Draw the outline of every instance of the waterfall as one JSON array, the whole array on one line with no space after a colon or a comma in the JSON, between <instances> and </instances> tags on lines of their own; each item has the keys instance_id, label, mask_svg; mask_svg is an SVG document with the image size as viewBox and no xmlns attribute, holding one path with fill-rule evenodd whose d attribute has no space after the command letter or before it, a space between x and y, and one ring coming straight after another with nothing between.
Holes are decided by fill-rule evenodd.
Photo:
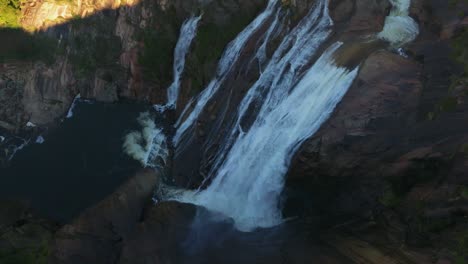
<instances>
[{"instance_id":1,"label":"waterfall","mask_svg":"<svg viewBox=\"0 0 468 264\"><path fill-rule=\"evenodd\" d=\"M173 72L174 78L173 82L168 89L167 94L168 101L167 104L168 107L176 108L177 100L179 95L180 85L180 79L183 72L184 71L186 56L189 50L191 44L196 34L197 27L202 15L196 17L194 16L186 20L183 24L180 31L180 35L174 52L174 57Z\"/></svg>"},{"instance_id":2,"label":"waterfall","mask_svg":"<svg viewBox=\"0 0 468 264\"><path fill-rule=\"evenodd\" d=\"M142 167L159 167L160 163L165 164L168 152L166 137L163 131L157 126L148 112L141 113L137 121L143 129L140 131L134 131L126 135L123 144L123 149L125 153L141 163ZM179 38L174 51L174 60L173 69L174 79L167 92L168 101L166 105L154 105L155 111L162 112L169 108L175 108L177 103L180 87L180 79L185 67L185 60L191 44L196 34L197 27L202 15L198 16L193 16L185 21L181 27Z\"/></svg>"},{"instance_id":3,"label":"waterfall","mask_svg":"<svg viewBox=\"0 0 468 264\"><path fill-rule=\"evenodd\" d=\"M81 95L79 94L77 95L76 95L72 102L72 103L67 113L66 118L72 118L74 113L75 112L73 112L76 106L77 102L81 99Z\"/></svg>"},{"instance_id":4,"label":"waterfall","mask_svg":"<svg viewBox=\"0 0 468 264\"><path fill-rule=\"evenodd\" d=\"M398 47L403 45L414 40L419 33L419 28L417 23L409 16L410 0L390 0L393 7L390 13L385 20L385 24L383 29L378 35L379 38L385 40L389 42L394 46Z\"/></svg>"},{"instance_id":5,"label":"waterfall","mask_svg":"<svg viewBox=\"0 0 468 264\"><path fill-rule=\"evenodd\" d=\"M269 42L280 30L280 13L281 9L278 9L275 16L273 21L270 25L268 29L262 39L256 44L260 46L257 50L255 55L250 62L251 63L255 61L257 59L260 67L260 69L267 60L267 46Z\"/></svg>"},{"instance_id":6,"label":"waterfall","mask_svg":"<svg viewBox=\"0 0 468 264\"><path fill-rule=\"evenodd\" d=\"M175 192L170 193L169 198L184 202L193 203L223 214L233 219L237 228L243 231L250 231L259 227L270 227L283 222L279 200L284 184L284 178L293 155L302 142L315 133L332 112L357 75L358 69L351 70L333 65L333 55L342 43L336 43L329 47L313 66L309 66L319 48L330 35L332 23L328 13L327 0L321 0L299 24L288 33L276 50L257 80L244 97L238 108L235 120L230 127L230 131L221 145L209 175L213 182L204 190ZM245 124L245 119L255 117L250 125Z\"/></svg>"},{"instance_id":7,"label":"waterfall","mask_svg":"<svg viewBox=\"0 0 468 264\"><path fill-rule=\"evenodd\" d=\"M184 192L176 199L183 202L190 202L207 208L233 218L238 229L244 231L250 231L259 227L270 227L281 223L282 219L279 197L284 185L284 176L287 171L291 158L301 143L317 131L322 123L327 119L346 92L357 74L357 68L351 71L334 65L332 57L334 52L341 44L333 44L306 73L287 96L273 100L266 101L249 131L239 134L228 152L212 183L207 189L196 192ZM270 91L271 96L276 92Z\"/></svg>"},{"instance_id":8,"label":"waterfall","mask_svg":"<svg viewBox=\"0 0 468 264\"><path fill-rule=\"evenodd\" d=\"M267 102L271 101L267 107L274 107L274 103L289 93L301 75L305 67L310 61L315 54L318 48L327 38L331 32L332 21L329 16L326 1L323 0L318 2L317 6L285 37L274 53L271 59L254 85L250 88L245 97L240 104L236 120L230 129L231 133L224 141L221 148L216 155L215 161L209 176L213 177L225 158L226 153L235 141L239 133L244 133L245 125L242 124L243 120L255 114L251 106L258 109L262 102ZM261 94L267 94L266 98L262 98Z\"/></svg>"},{"instance_id":9,"label":"waterfall","mask_svg":"<svg viewBox=\"0 0 468 264\"><path fill-rule=\"evenodd\" d=\"M204 90L200 93L195 101L188 104L176 124L177 130L173 138L173 143L176 147L187 129L189 129L198 117L212 96L217 92L220 87L240 55L246 43L264 22L269 18L276 6L276 0L270 0L265 10L258 15L234 40L229 43L218 64L216 74ZM187 108L194 104L193 108L187 117L185 119L185 113L189 110Z\"/></svg>"}]
</instances>

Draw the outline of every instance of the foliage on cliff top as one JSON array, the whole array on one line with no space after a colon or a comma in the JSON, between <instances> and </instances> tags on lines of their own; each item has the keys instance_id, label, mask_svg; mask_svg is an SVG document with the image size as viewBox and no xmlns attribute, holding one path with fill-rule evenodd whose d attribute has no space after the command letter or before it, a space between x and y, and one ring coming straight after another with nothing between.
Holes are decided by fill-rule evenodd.
<instances>
[{"instance_id":1,"label":"foliage on cliff top","mask_svg":"<svg viewBox=\"0 0 468 264\"><path fill-rule=\"evenodd\" d=\"M20 5L20 0L0 0L0 27L4 27L15 28L19 27Z\"/></svg>"},{"instance_id":2,"label":"foliage on cliff top","mask_svg":"<svg viewBox=\"0 0 468 264\"><path fill-rule=\"evenodd\" d=\"M17 60L22 61L37 61L39 60L48 63L52 63L55 57L57 45L57 41L51 38L41 34L30 34L18 28L0 28L0 39L9 41L2 41L0 48L0 62L15 61Z\"/></svg>"}]
</instances>

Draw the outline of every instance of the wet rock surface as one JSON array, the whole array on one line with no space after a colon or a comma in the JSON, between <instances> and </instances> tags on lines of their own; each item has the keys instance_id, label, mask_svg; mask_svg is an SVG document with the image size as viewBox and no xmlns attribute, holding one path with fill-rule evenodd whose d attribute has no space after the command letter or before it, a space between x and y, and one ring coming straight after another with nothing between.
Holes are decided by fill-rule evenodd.
<instances>
[{"instance_id":1,"label":"wet rock surface","mask_svg":"<svg viewBox=\"0 0 468 264\"><path fill-rule=\"evenodd\" d=\"M151 198L160 180L159 175L153 171L142 171L131 178L112 194L96 205L88 209L72 222L60 228L55 235L51 247L51 252L49 257L50 263L115 263L119 256L122 245L122 241L126 239L136 227L142 216L144 208L151 203Z\"/></svg>"},{"instance_id":2,"label":"wet rock surface","mask_svg":"<svg viewBox=\"0 0 468 264\"><path fill-rule=\"evenodd\" d=\"M463 151L468 131L466 121L468 114L463 93L466 89L463 65L456 62L453 48L459 40L455 36L464 32L463 17L455 15L458 9L466 8L465 4L459 3L450 7L448 3L429 1L412 1L411 13L420 23L421 34L416 41L406 47L402 57L395 51L378 51L369 56L361 66L359 76L332 116L312 138L305 143L292 164L288 179L290 189L286 194L292 193L290 204L291 211L308 210L314 221L325 222L342 218L351 219L366 219L366 225L372 225L371 232L379 232L392 242L383 242L384 238L366 234L361 229L353 234L375 245L382 243L403 243L418 252L409 254L417 259L405 260L409 263L455 263L456 259L463 259L467 256L456 248L463 245L464 235L453 235L466 227L465 199L462 194L467 182L466 156ZM345 227L354 228L356 223L343 221ZM310 204L299 202L306 200L315 201Z\"/></svg>"},{"instance_id":3,"label":"wet rock surface","mask_svg":"<svg viewBox=\"0 0 468 264\"><path fill-rule=\"evenodd\" d=\"M285 215L301 219L273 230L264 230L248 235L233 230L229 220L207 221L214 218L202 208L172 202L153 205L150 200L159 179L153 172L143 172L131 179L115 193L83 213L71 223L60 227L26 213L26 206L9 203L1 213L0 258L16 257L24 248L28 251L21 257L57 263L392 263L463 263L467 260L468 170L468 105L466 101L466 30L466 3L431 0L413 0L410 15L420 23L421 33L415 42L398 51L381 44L357 48L348 45L336 62L351 68L361 63L358 77L332 116L315 135L304 144L292 163L287 179ZM49 63L41 62L8 61L0 65L0 127L7 135L18 133L28 121L44 126L63 116L76 94L110 103L129 98L155 103L163 103L166 89L171 80L170 60L180 24L199 5L193 1L144 1L134 6L125 6L116 2L86 3L79 13L83 17L101 7L113 9L85 18L84 24L74 23L53 26L42 33L61 41L68 41L58 59ZM222 49L263 5L265 1L238 1L208 2L201 34L187 60L187 71L183 77L181 101L183 105L210 80ZM216 139L208 131L226 121L216 114L234 111L236 103L255 78L257 69L249 73L239 70L231 77L223 92L237 91L230 97L218 96L208 108L208 113L201 117L195 128L192 150L203 150L203 157L194 151L179 159L194 161L174 164L174 178L179 185L197 187L206 173L214 149L203 149L206 137L213 140L208 145L216 149ZM336 32L334 39L366 42L358 36L375 34L381 30L390 6L388 1L372 0L332 0L329 5ZM45 17L70 17L71 11L62 6L37 3L26 9L25 25L38 28L47 26ZM299 18L314 1L282 1ZM79 39L80 34L94 41L119 44L78 52L97 43ZM255 51L255 41L247 43L243 58ZM236 67L243 70L249 63L242 60ZM210 43L213 35L219 35L222 41ZM196 227L197 219L206 224ZM141 61L141 53L150 59ZM455 52L461 46L461 55Z\"/></svg>"}]
</instances>

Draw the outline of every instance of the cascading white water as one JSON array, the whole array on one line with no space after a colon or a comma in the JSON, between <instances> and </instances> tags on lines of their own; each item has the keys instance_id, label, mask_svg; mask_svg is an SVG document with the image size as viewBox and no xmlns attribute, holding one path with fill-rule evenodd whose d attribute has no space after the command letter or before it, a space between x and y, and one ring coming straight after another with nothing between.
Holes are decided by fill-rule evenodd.
<instances>
[{"instance_id":1,"label":"cascading white water","mask_svg":"<svg viewBox=\"0 0 468 264\"><path fill-rule=\"evenodd\" d=\"M149 113L145 112L140 115L137 121L142 126L142 131L134 131L126 135L123 146L123 149L125 153L141 163L143 167L158 167L160 162L165 163L168 155L168 148L165 135L161 129L157 127ZM174 61L173 68L174 80L167 92L168 101L166 105L155 105L154 108L159 112L163 112L170 107L175 109L180 89L180 79L185 67L185 60L191 44L196 34L198 24L202 17L201 15L196 17L194 16L184 21L181 28L179 38L174 51Z\"/></svg>"},{"instance_id":2,"label":"cascading white water","mask_svg":"<svg viewBox=\"0 0 468 264\"><path fill-rule=\"evenodd\" d=\"M141 163L143 167L157 167L160 162L165 163L168 154L166 138L162 130L156 126L156 125L148 112L141 113L137 121L143 129L141 131L134 131L126 135L123 146L123 149L125 153Z\"/></svg>"},{"instance_id":3,"label":"cascading white water","mask_svg":"<svg viewBox=\"0 0 468 264\"><path fill-rule=\"evenodd\" d=\"M379 38L385 40L389 42L394 46L401 46L407 43L412 41L416 38L419 33L419 28L417 23L409 16L410 0L390 0L393 7L390 13L386 18L384 28L378 35Z\"/></svg>"},{"instance_id":4,"label":"cascading white water","mask_svg":"<svg viewBox=\"0 0 468 264\"><path fill-rule=\"evenodd\" d=\"M318 48L327 38L331 32L332 21L328 13L328 9L325 0L321 0L317 4L311 11L283 40L275 52L258 79L250 89L240 104L236 120L231 129L231 133L223 143L221 148L217 154L209 176L213 177L221 164L222 164L229 149L235 141L238 134L244 132L241 123L244 118L252 115L249 106L255 104L257 105L270 100L277 101L288 94L300 77L304 67L312 58L315 54ZM266 98L261 98L260 94L265 94L265 90L269 91Z\"/></svg>"},{"instance_id":5,"label":"cascading white water","mask_svg":"<svg viewBox=\"0 0 468 264\"><path fill-rule=\"evenodd\" d=\"M335 66L332 56L341 44L333 44L316 62L309 70L304 69L312 59L318 48L330 35L332 22L329 16L326 0L321 0L301 22L286 36L273 55L257 81L249 90L240 104L236 119L231 128L231 132L223 142L210 172L213 181L205 190L174 192L170 199L197 204L230 217L234 219L236 227L240 230L249 231L259 227L270 227L281 223L282 217L279 205L279 197L284 185L284 176L293 155L301 143L313 134L328 117L347 90L357 74L358 69L350 70ZM246 117L255 117L251 127L243 127L242 120ZM249 111L254 104L258 108L258 113Z\"/></svg>"},{"instance_id":6,"label":"cascading white water","mask_svg":"<svg viewBox=\"0 0 468 264\"><path fill-rule=\"evenodd\" d=\"M76 95L72 102L72 103L67 113L66 118L72 118L74 113L73 114L74 108L75 108L78 101L79 100L81 99L81 95L79 94L77 95Z\"/></svg>"},{"instance_id":7,"label":"cascading white water","mask_svg":"<svg viewBox=\"0 0 468 264\"><path fill-rule=\"evenodd\" d=\"M82 98L81 95L82 94L77 94L73 100L71 105L67 113L66 118L69 119L73 117L74 116L74 112L75 108L78 103L83 103L92 104L93 102L93 101L86 99ZM31 123L34 127L35 125Z\"/></svg>"},{"instance_id":8,"label":"cascading white water","mask_svg":"<svg viewBox=\"0 0 468 264\"><path fill-rule=\"evenodd\" d=\"M278 9L276 13L273 21L270 25L263 38L259 44L259 46L254 57L252 58L251 63L256 60L258 60L258 63L260 67L261 68L263 64L267 61L267 46L269 42L279 30L280 26L280 13L281 9Z\"/></svg>"},{"instance_id":9,"label":"cascading white water","mask_svg":"<svg viewBox=\"0 0 468 264\"><path fill-rule=\"evenodd\" d=\"M202 92L198 96L190 113L186 118L183 113L176 124L177 130L173 138L173 143L176 147L186 130L190 128L194 122L198 117L211 97L217 92L240 55L246 43L251 37L264 23L272 13L275 8L277 1L275 0L270 0L265 10L258 15L253 22L250 23L234 40L229 43L218 64L216 75ZM185 113L191 104L188 104L184 112Z\"/></svg>"},{"instance_id":10,"label":"cascading white water","mask_svg":"<svg viewBox=\"0 0 468 264\"><path fill-rule=\"evenodd\" d=\"M192 17L186 20L183 24L180 31L180 35L174 52L174 57L173 72L174 78L173 82L168 89L167 94L168 101L167 102L167 106L170 107L175 108L176 106L180 88L180 79L183 72L184 71L186 56L189 50L191 44L193 40L196 35L198 24L201 18L201 15L196 17Z\"/></svg>"},{"instance_id":11,"label":"cascading white water","mask_svg":"<svg viewBox=\"0 0 468 264\"><path fill-rule=\"evenodd\" d=\"M232 147L227 154L212 183L207 189L197 192L183 192L176 199L180 201L194 203L233 218L238 229L244 231L250 231L259 227L271 227L282 222L281 210L279 206L279 197L284 185L284 176L287 171L291 159L300 144L318 130L321 124L328 118L351 84L357 74L357 68L351 71L334 65L332 55L341 44L333 44L321 57L296 85L288 95L272 100L266 101L249 131L238 135Z\"/></svg>"}]
</instances>

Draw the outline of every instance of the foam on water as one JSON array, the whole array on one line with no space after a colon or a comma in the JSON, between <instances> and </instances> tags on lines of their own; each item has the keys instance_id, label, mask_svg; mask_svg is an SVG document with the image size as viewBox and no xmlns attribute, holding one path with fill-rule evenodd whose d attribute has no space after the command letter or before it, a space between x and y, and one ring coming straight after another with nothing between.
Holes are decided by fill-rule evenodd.
<instances>
[{"instance_id":1,"label":"foam on water","mask_svg":"<svg viewBox=\"0 0 468 264\"><path fill-rule=\"evenodd\" d=\"M26 127L36 127L36 125L35 124L31 122L27 122Z\"/></svg>"},{"instance_id":2,"label":"foam on water","mask_svg":"<svg viewBox=\"0 0 468 264\"><path fill-rule=\"evenodd\" d=\"M45 141L44 137L42 136L38 136L36 139L35 143L39 144L43 144Z\"/></svg>"},{"instance_id":3,"label":"foam on water","mask_svg":"<svg viewBox=\"0 0 468 264\"><path fill-rule=\"evenodd\" d=\"M157 167L160 162L165 163L168 153L166 138L161 128L158 128L148 112L139 114L138 122L142 128L141 131L133 131L126 135L123 144L123 149L125 153L141 163L143 167Z\"/></svg>"}]
</instances>

